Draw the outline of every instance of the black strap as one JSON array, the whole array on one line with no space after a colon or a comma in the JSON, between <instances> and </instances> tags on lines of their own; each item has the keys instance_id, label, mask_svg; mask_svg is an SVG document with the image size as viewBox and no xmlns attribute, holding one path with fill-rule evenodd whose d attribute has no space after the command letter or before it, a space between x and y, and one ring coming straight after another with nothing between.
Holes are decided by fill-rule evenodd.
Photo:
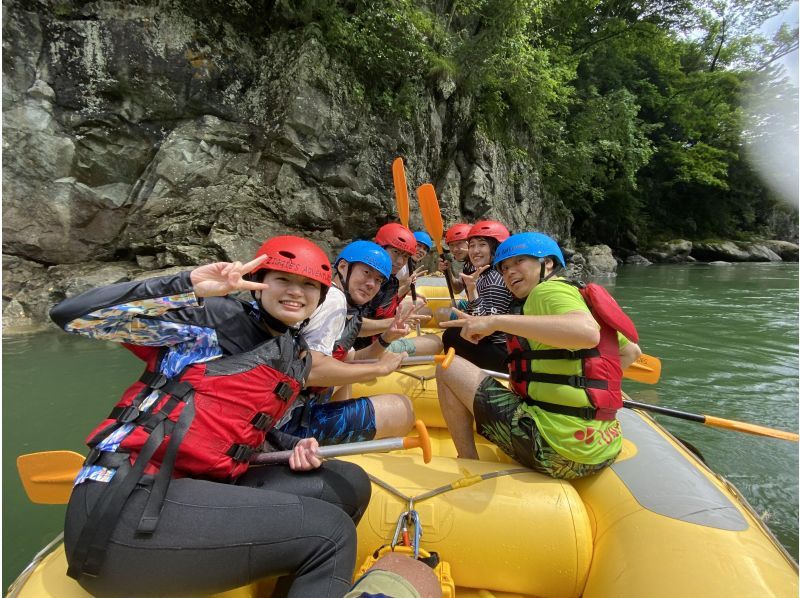
<instances>
[{"instance_id":1,"label":"black strap","mask_svg":"<svg viewBox=\"0 0 800 598\"><path fill-rule=\"evenodd\" d=\"M505 361L507 363L517 360L528 360L535 359L550 360L563 359L574 360L601 356L597 348L590 349L582 349L573 351L566 349L552 349L532 350L514 351L508 355Z\"/></svg>"},{"instance_id":2,"label":"black strap","mask_svg":"<svg viewBox=\"0 0 800 598\"><path fill-rule=\"evenodd\" d=\"M251 456L257 452L258 452L258 448L242 444L233 444L226 452L227 455L237 462L249 462Z\"/></svg>"},{"instance_id":3,"label":"black strap","mask_svg":"<svg viewBox=\"0 0 800 598\"><path fill-rule=\"evenodd\" d=\"M526 372L515 371L512 378L515 382L521 381L568 385L572 387L585 389L586 388L608 390L608 380L592 379L577 375L549 374L525 371Z\"/></svg>"},{"instance_id":4,"label":"black strap","mask_svg":"<svg viewBox=\"0 0 800 598\"><path fill-rule=\"evenodd\" d=\"M106 547L123 506L141 478L146 467L155 452L164 440L164 427L163 424L152 431L132 467L127 459L117 470L114 476L90 513L73 550L67 575L78 580L81 575L97 576L102 564Z\"/></svg>"},{"instance_id":5,"label":"black strap","mask_svg":"<svg viewBox=\"0 0 800 598\"><path fill-rule=\"evenodd\" d=\"M568 406L535 400L527 397L522 399L527 406L535 406L552 413L571 416L587 420L593 420L597 419L597 410L593 407L578 407Z\"/></svg>"},{"instance_id":6,"label":"black strap","mask_svg":"<svg viewBox=\"0 0 800 598\"><path fill-rule=\"evenodd\" d=\"M186 401L184 408L176 422L158 472L155 477L154 483L137 528L137 533L152 534L155 530L158 523L168 487L171 481L175 462L179 447L191 425L195 414L195 404L191 396Z\"/></svg>"}]
</instances>

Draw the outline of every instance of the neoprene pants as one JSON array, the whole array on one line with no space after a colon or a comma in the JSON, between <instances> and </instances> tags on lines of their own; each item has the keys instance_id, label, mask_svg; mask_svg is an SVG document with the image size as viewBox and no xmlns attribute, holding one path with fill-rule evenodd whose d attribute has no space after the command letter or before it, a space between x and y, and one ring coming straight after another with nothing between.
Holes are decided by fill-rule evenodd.
<instances>
[{"instance_id":1,"label":"neoprene pants","mask_svg":"<svg viewBox=\"0 0 800 598\"><path fill-rule=\"evenodd\" d=\"M456 354L480 368L494 371L507 372L505 361L508 354L505 345L497 343L484 339L476 344L470 342L460 336L461 328L449 328L443 334L442 339L445 351L453 347Z\"/></svg>"},{"instance_id":2,"label":"neoprene pants","mask_svg":"<svg viewBox=\"0 0 800 598\"><path fill-rule=\"evenodd\" d=\"M80 585L96 596L197 595L227 590L268 576L282 576L278 588L291 597L341 597L350 588L356 555L356 535L355 528L369 501L371 490L369 479L361 468L350 463L331 460L312 472L293 472L286 466L253 467L234 484L184 478L171 480L156 531L150 536L137 535L135 531L149 493L149 487L139 485L125 504L108 545L99 577L81 576ZM65 528L65 549L69 556L92 507L101 496L106 484L87 480L74 489L67 508Z\"/></svg>"}]
</instances>

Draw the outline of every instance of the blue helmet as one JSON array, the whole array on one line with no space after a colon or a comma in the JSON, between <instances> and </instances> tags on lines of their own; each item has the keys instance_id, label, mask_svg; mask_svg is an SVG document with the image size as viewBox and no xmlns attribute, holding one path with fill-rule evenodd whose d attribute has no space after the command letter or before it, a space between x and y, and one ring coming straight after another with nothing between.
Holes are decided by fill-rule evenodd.
<instances>
[{"instance_id":1,"label":"blue helmet","mask_svg":"<svg viewBox=\"0 0 800 598\"><path fill-rule=\"evenodd\" d=\"M555 240L544 234L536 232L525 232L512 235L498 246L495 255L493 263L494 267L499 267L500 263L509 258L519 256L532 256L538 258L543 258L549 256L555 257L560 263L562 267L566 266L562 252Z\"/></svg>"},{"instance_id":2,"label":"blue helmet","mask_svg":"<svg viewBox=\"0 0 800 598\"><path fill-rule=\"evenodd\" d=\"M388 253L379 245L371 241L360 240L351 243L344 247L335 261L334 267L342 260L352 263L362 263L375 269L386 279L390 278L392 267L392 260Z\"/></svg>"},{"instance_id":3,"label":"blue helmet","mask_svg":"<svg viewBox=\"0 0 800 598\"><path fill-rule=\"evenodd\" d=\"M432 248L434 244L432 239L430 235L426 232L422 231L414 232L414 236L417 242L422 244L426 246L429 251Z\"/></svg>"}]
</instances>

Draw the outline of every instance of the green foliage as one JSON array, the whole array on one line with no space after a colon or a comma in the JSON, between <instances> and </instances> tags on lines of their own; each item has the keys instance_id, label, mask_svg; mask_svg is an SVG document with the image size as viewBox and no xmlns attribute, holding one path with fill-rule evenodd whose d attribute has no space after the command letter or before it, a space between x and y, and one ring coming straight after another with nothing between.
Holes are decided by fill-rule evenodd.
<instances>
[{"instance_id":1,"label":"green foliage","mask_svg":"<svg viewBox=\"0 0 800 598\"><path fill-rule=\"evenodd\" d=\"M751 119L742 105L758 84L793 104L794 123L784 115L779 129L797 131L797 94L786 89L776 60L797 49L797 28L785 26L768 40L759 30L765 20L785 9L792 0L275 0L264 2L257 0L176 0L200 14L212 14L264 36L282 29L299 30L320 40L334 59L353 70L352 98L370 103L379 111L412 120L424 95L437 93L444 80L456 99L468 97L472 111L462 130L478 125L489 138L503 142L511 160L536 161L547 193L562 200L574 214L574 233L585 242L603 241L619 247L662 235L735 236L775 231L782 213L775 196L754 171L744 149L743 139L786 141L775 129L762 126L774 113Z\"/></svg>"}]
</instances>

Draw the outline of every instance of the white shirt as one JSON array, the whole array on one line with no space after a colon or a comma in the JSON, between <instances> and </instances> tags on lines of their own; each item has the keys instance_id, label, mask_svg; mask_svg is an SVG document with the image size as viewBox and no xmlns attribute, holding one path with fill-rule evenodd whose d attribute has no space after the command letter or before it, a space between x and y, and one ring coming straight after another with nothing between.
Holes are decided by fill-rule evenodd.
<instances>
[{"instance_id":1,"label":"white shirt","mask_svg":"<svg viewBox=\"0 0 800 598\"><path fill-rule=\"evenodd\" d=\"M312 314L307 325L303 329L301 335L305 340L311 350L331 356L336 342L342 335L346 321L347 309L347 304L344 292L332 285L329 289L325 300Z\"/></svg>"}]
</instances>

